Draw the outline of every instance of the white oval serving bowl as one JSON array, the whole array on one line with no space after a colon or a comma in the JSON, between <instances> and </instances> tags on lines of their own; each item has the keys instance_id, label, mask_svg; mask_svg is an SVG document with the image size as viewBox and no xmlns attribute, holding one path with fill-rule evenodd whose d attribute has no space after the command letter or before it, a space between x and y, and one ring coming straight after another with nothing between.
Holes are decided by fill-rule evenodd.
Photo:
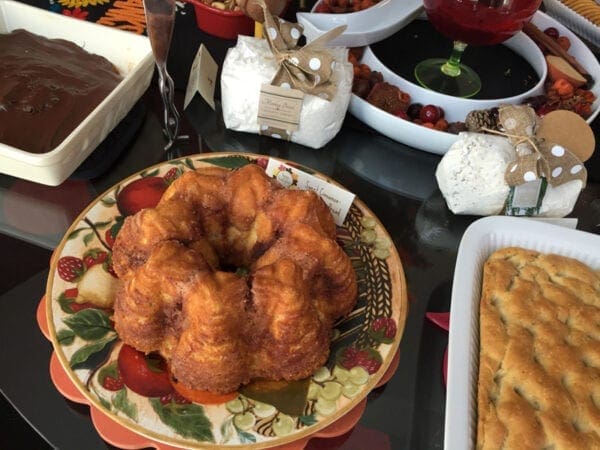
<instances>
[{"instance_id":1,"label":"white oval serving bowl","mask_svg":"<svg viewBox=\"0 0 600 450\"><path fill-rule=\"evenodd\" d=\"M516 96L499 99L480 100L454 97L432 91L410 82L391 71L376 57L370 48L366 48L361 62L367 64L373 70L381 72L385 81L397 86L411 96L411 101L426 104L433 104L443 108L447 122L462 121L471 110L487 109L502 104L518 104L528 97L543 94L545 81L547 74L547 67L543 54L535 43L525 33L521 32L503 43L529 62L539 77L539 82L532 88ZM353 93L349 108L350 112L361 121L388 137L392 139L418 149L438 154L444 154L453 143L458 139L457 135L430 129L390 114L372 105ZM600 65L592 53L579 38L555 20L538 10L531 21L541 29L552 26L557 28L561 34L570 38L572 45L569 52L581 62L591 74L600 74ZM593 106L593 113L587 120L589 124L599 112L600 100L597 99ZM596 97L600 97L600 83L596 82L592 89Z\"/></svg>"},{"instance_id":2,"label":"white oval serving bowl","mask_svg":"<svg viewBox=\"0 0 600 450\"><path fill-rule=\"evenodd\" d=\"M310 13L301 12L297 14L297 20L304 28L304 34L308 42L323 34L329 30L341 25L346 25L347 27L343 34L330 42L330 46L356 47L369 45L387 38L409 23L423 11L422 0L383 0L367 9L350 13L318 13L314 12L320 0L314 6Z\"/></svg>"}]
</instances>

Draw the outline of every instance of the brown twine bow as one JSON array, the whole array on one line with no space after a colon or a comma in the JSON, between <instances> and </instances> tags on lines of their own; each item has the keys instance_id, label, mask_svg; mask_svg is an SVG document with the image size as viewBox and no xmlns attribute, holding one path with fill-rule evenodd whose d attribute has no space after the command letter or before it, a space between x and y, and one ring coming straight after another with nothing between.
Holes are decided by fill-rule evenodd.
<instances>
[{"instance_id":1,"label":"brown twine bow","mask_svg":"<svg viewBox=\"0 0 600 450\"><path fill-rule=\"evenodd\" d=\"M331 80L334 60L332 55L325 48L327 43L342 34L346 27L345 25L337 27L327 32L303 47L298 47L297 43L303 32L303 27L299 24L288 22L280 18L274 18L263 0L256 1L262 7L265 19L263 26L266 38L279 66L278 70L271 82L272 85L295 88L309 94L316 95L326 100L330 100L335 96L337 87Z\"/></svg>"},{"instance_id":2,"label":"brown twine bow","mask_svg":"<svg viewBox=\"0 0 600 450\"><path fill-rule=\"evenodd\" d=\"M567 149L556 143L548 142L544 139L535 135L538 123L537 115L533 109L525 105L509 105L500 107L498 120L503 131L492 130L487 128L482 128L483 131L507 137L517 150L517 159L508 164L505 173L505 180L509 186L516 186L544 176L551 186L555 187L570 181L580 179L585 187L587 178L587 172L582 162L572 153Z\"/></svg>"}]
</instances>

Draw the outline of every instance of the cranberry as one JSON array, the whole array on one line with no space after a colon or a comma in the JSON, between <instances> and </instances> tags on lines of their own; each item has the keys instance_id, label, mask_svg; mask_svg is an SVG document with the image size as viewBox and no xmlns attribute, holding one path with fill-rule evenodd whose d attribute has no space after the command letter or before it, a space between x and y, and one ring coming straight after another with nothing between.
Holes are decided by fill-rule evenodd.
<instances>
[{"instance_id":1,"label":"cranberry","mask_svg":"<svg viewBox=\"0 0 600 450\"><path fill-rule=\"evenodd\" d=\"M421 110L423 106L421 103L412 103L407 110L407 113L410 118L413 119L419 118Z\"/></svg>"},{"instance_id":2,"label":"cranberry","mask_svg":"<svg viewBox=\"0 0 600 450\"><path fill-rule=\"evenodd\" d=\"M320 2L315 9L315 12L318 13L331 13L332 11L330 7L323 2Z\"/></svg>"},{"instance_id":3,"label":"cranberry","mask_svg":"<svg viewBox=\"0 0 600 450\"><path fill-rule=\"evenodd\" d=\"M431 105L426 105L422 107L419 116L420 119L425 123L429 122L433 124L438 120L443 117L443 112L438 106L429 104Z\"/></svg>"},{"instance_id":4,"label":"cranberry","mask_svg":"<svg viewBox=\"0 0 600 450\"><path fill-rule=\"evenodd\" d=\"M448 130L449 124L444 118L440 118L434 125L435 130L444 131Z\"/></svg>"},{"instance_id":5,"label":"cranberry","mask_svg":"<svg viewBox=\"0 0 600 450\"><path fill-rule=\"evenodd\" d=\"M396 116L401 118L405 120L410 120L410 119L406 112L405 112L401 109L400 109L395 112L395 114Z\"/></svg>"},{"instance_id":6,"label":"cranberry","mask_svg":"<svg viewBox=\"0 0 600 450\"><path fill-rule=\"evenodd\" d=\"M544 30L544 32L545 34L554 39L556 39L559 37L559 33L557 29L554 27L549 27Z\"/></svg>"}]
</instances>

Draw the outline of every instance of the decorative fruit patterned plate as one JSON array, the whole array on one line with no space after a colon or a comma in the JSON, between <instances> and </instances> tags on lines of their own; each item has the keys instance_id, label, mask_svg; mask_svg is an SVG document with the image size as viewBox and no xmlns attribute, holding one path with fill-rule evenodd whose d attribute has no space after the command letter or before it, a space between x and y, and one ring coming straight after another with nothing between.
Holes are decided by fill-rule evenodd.
<instances>
[{"instance_id":1,"label":"decorative fruit patterned plate","mask_svg":"<svg viewBox=\"0 0 600 450\"><path fill-rule=\"evenodd\" d=\"M49 332L57 358L72 382L91 405L125 428L159 442L186 448L266 448L291 443L318 432L354 409L381 380L397 353L407 314L407 292L401 262L389 236L377 218L360 200L355 199L343 225L338 228L338 241L354 263L359 289L359 297L355 309L336 324L332 337L329 361L309 379L293 382L252 383L229 396L202 395L189 402L190 396L170 385L164 361L151 355L144 355L121 343L111 320L114 292L118 282L111 269L111 246L125 218L143 208L155 205L170 182L186 171L210 165L233 168L253 163L266 167L267 159L259 155L231 153L212 153L183 158L159 164L127 178L98 197L74 222L54 253L46 290L46 312ZM299 169L335 184L323 175L299 165Z\"/></svg>"}]
</instances>

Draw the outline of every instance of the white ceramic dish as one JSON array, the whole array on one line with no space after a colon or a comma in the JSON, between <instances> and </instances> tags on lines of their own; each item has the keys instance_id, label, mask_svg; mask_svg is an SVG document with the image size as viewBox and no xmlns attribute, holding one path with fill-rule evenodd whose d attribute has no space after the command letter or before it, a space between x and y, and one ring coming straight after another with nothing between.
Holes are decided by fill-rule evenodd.
<instances>
[{"instance_id":1,"label":"white ceramic dish","mask_svg":"<svg viewBox=\"0 0 600 450\"><path fill-rule=\"evenodd\" d=\"M600 269L600 236L530 219L498 216L480 219L467 228L460 243L453 281L448 352L448 382L447 387L444 450L465 450L474 448L477 428L477 389L479 345L479 305L484 263L494 251L505 247L516 246L546 253L553 253L577 259L596 270Z\"/></svg>"},{"instance_id":2,"label":"white ceramic dish","mask_svg":"<svg viewBox=\"0 0 600 450\"><path fill-rule=\"evenodd\" d=\"M538 10L531 21L539 28L543 30L549 27L556 27L560 35L568 37L571 42L571 46L568 52L580 62L584 67L594 78L595 82L590 90L595 94L596 99L593 105L593 112L586 120L589 124L597 117L600 112L600 63L598 59L581 39L572 31L560 22L549 15Z\"/></svg>"},{"instance_id":3,"label":"white ceramic dish","mask_svg":"<svg viewBox=\"0 0 600 450\"><path fill-rule=\"evenodd\" d=\"M314 13L317 3L309 13L297 13L297 20L304 28L304 35L309 42L329 30L341 25L346 25L347 27L344 33L329 44L333 46L356 47L369 45L387 38L409 23L423 11L422 0L383 0L370 8L356 12L340 14Z\"/></svg>"},{"instance_id":4,"label":"white ceramic dish","mask_svg":"<svg viewBox=\"0 0 600 450\"><path fill-rule=\"evenodd\" d=\"M543 56L537 45L522 32L505 42L505 45L528 60L540 78L540 82L530 90L517 96L502 99L486 100L467 99L448 96L421 87L408 81L392 72L374 55L370 48L366 48L361 62L369 65L371 69L382 72L384 80L396 86L411 95L412 101L424 104L433 104L443 107L447 121L463 121L470 110L485 109L504 103L520 103L529 96L543 93L543 83L547 74L547 67ZM457 135L429 129L380 110L354 94L349 105L350 112L360 120L390 138L419 149L438 154L444 154L452 144L458 139ZM579 38L550 16L538 10L531 21L541 29L552 26L557 28L561 35L567 35L573 44L569 52L580 61L591 74L600 74L600 65L594 55ZM593 106L593 113L587 120L589 124L597 115L600 109L600 80L591 88L597 98Z\"/></svg>"},{"instance_id":5,"label":"white ceramic dish","mask_svg":"<svg viewBox=\"0 0 600 450\"><path fill-rule=\"evenodd\" d=\"M108 27L72 18L9 0L0 0L0 33L7 33L19 28L50 38L61 38L74 42L90 52L103 56L112 62L124 78L118 85L60 145L47 153L39 154L31 153L0 143L0 172L17 177L48 185L57 185L64 181L107 136L110 132L125 116L148 87L151 81L154 67L154 62L148 38Z\"/></svg>"},{"instance_id":6,"label":"white ceramic dish","mask_svg":"<svg viewBox=\"0 0 600 450\"><path fill-rule=\"evenodd\" d=\"M555 18L573 30L596 46L600 46L600 27L585 18L558 0L544 0L543 2L549 15Z\"/></svg>"}]
</instances>

